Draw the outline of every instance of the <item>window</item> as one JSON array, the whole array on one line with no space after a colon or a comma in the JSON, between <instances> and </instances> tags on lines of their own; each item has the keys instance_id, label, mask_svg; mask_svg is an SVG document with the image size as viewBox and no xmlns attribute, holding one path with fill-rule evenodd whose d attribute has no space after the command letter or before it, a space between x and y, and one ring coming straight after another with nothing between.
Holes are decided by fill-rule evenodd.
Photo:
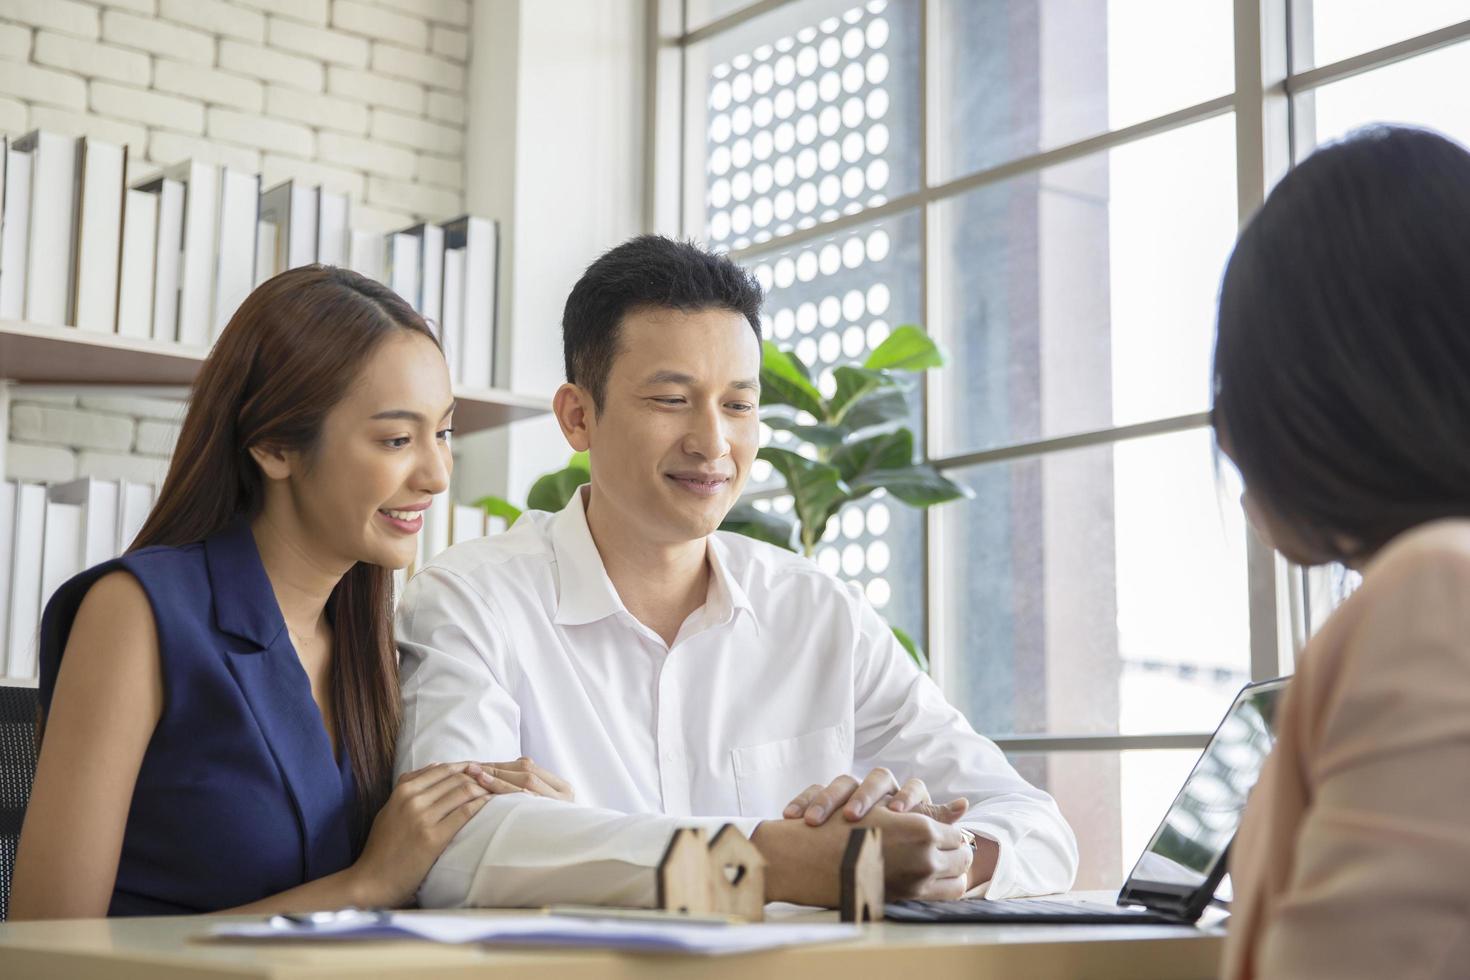
<instances>
[{"instance_id":1,"label":"window","mask_svg":"<svg viewBox=\"0 0 1470 980\"><path fill-rule=\"evenodd\" d=\"M1246 532L1233 471L1218 461L1207 424L1215 295L1238 226L1296 156L1375 118L1424 124L1469 141L1470 0L1383 4L1367 0L1196 0L663 0L659 12L678 71L655 70L653 105L684 107L659 114L656 160L677 160L680 173L658 172L656 214L677 216L666 230L703 239L752 269L769 292L764 332L805 359L829 391L834 366L859 361L899 323L919 322L947 348L950 365L929 375L915 426L924 456L976 495L922 514L880 496L830 524L816 558L826 570L858 583L888 620L926 641L937 681L979 729L997 740L1029 777L1055 794L1078 831L1085 860L1078 887L1116 887L1240 684L1289 670L1294 650L1353 585L1339 569L1305 575L1270 554ZM750 489L761 507L789 509L779 478L758 466ZM1257 49L1267 77L1237 76L1237 43ZM764 430L768 441L802 451L785 432Z\"/></svg>"}]
</instances>

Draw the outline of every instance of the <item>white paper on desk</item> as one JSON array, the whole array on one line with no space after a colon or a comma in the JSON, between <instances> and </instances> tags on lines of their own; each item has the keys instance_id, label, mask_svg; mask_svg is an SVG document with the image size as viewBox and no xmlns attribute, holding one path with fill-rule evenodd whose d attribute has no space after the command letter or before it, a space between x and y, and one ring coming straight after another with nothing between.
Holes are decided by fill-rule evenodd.
<instances>
[{"instance_id":1,"label":"white paper on desk","mask_svg":"<svg viewBox=\"0 0 1470 980\"><path fill-rule=\"evenodd\" d=\"M763 950L791 945L835 942L856 938L859 929L850 924L759 924L722 926L612 920L594 920L546 915L498 917L394 914L388 922L283 928L264 923L228 924L213 927L210 937L277 941L286 940L422 939L436 942L568 946L716 955Z\"/></svg>"}]
</instances>

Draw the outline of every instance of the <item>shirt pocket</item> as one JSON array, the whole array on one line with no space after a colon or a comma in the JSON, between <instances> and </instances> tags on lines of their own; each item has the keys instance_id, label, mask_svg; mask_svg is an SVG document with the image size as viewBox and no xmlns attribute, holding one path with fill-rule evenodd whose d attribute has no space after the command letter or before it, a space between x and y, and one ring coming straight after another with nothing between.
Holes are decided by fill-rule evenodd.
<instances>
[{"instance_id":1,"label":"shirt pocket","mask_svg":"<svg viewBox=\"0 0 1470 980\"><path fill-rule=\"evenodd\" d=\"M824 785L850 768L851 761L845 725L840 724L781 740L731 749L731 755L741 816L779 818L787 802L812 783Z\"/></svg>"}]
</instances>

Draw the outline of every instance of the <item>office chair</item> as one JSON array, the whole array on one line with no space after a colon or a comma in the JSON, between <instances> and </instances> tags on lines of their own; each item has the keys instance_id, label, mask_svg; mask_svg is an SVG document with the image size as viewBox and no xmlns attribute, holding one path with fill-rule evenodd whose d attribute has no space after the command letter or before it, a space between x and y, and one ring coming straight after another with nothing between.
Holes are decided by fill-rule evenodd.
<instances>
[{"instance_id":1,"label":"office chair","mask_svg":"<svg viewBox=\"0 0 1470 980\"><path fill-rule=\"evenodd\" d=\"M8 906L19 837L36 769L38 749L37 742L38 692L36 688L0 686L0 922L8 918Z\"/></svg>"}]
</instances>

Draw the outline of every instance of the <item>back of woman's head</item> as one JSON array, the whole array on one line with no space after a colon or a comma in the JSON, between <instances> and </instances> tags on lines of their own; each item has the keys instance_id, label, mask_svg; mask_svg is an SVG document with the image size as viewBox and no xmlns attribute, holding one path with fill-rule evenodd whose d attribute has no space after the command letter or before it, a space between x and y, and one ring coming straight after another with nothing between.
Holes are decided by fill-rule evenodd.
<instances>
[{"instance_id":1,"label":"back of woman's head","mask_svg":"<svg viewBox=\"0 0 1470 980\"><path fill-rule=\"evenodd\" d=\"M1470 151L1429 131L1383 126L1365 129L1316 152L1283 179L1239 238L1222 286L1214 369L1214 422L1254 499L1321 558L1345 561L1366 557L1402 531L1437 518L1470 514Z\"/></svg>"}]
</instances>

